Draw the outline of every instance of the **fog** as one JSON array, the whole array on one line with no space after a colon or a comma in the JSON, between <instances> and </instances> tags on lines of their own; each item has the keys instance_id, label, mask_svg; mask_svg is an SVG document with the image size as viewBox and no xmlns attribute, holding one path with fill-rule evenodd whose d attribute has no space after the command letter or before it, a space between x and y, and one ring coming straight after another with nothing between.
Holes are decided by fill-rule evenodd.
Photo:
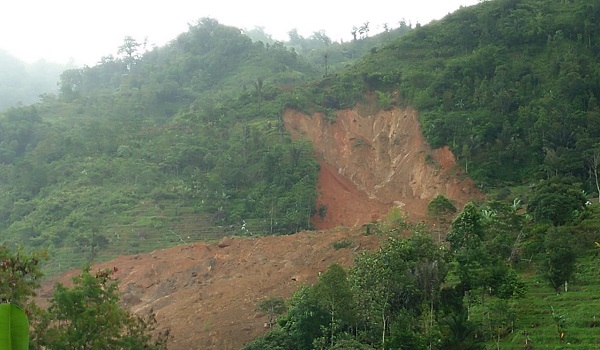
<instances>
[{"instance_id":1,"label":"fog","mask_svg":"<svg viewBox=\"0 0 600 350\"><path fill-rule=\"evenodd\" d=\"M369 21L372 35L383 30L383 23L393 27L402 19L413 24L425 24L434 19L439 19L462 6L474 5L479 0L439 0L401 1L377 0L349 5L347 1L337 0L329 1L307 0L300 2L284 2L276 3L266 0L244 1L237 0L203 1L173 0L167 1L112 0L98 1L57 0L53 1L39 0L7 0L0 15L0 47L19 59L31 63L41 59L53 62L93 65L104 56L114 54L125 36L132 36L140 42L147 38L150 47L165 45L202 17L216 18L220 23L250 29L260 26L275 39L285 41L290 30L296 28L301 35L310 36L313 32L323 30L333 41L350 40L352 27Z\"/></svg>"}]
</instances>

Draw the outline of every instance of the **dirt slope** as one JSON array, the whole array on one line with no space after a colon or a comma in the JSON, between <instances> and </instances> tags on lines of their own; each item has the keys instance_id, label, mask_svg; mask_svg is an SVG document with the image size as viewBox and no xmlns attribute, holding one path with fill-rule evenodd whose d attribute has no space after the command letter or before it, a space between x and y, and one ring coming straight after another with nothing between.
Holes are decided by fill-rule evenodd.
<instances>
[{"instance_id":1,"label":"dirt slope","mask_svg":"<svg viewBox=\"0 0 600 350\"><path fill-rule=\"evenodd\" d=\"M265 327L268 317L255 309L260 300L272 296L288 297L301 286L316 283L319 273L335 262L347 267L352 266L354 253L365 249L374 250L378 245L379 237L364 236L361 228L350 229L299 233L294 235L253 238L227 238L218 243L209 244L205 243L189 244L145 254L121 257L106 263L94 266L93 270L118 268L115 276L120 282L120 287L123 293L123 304L137 314L145 316L152 310L156 315L159 330L170 328L173 337L168 344L170 350L209 349L229 350L238 349L269 329ZM43 299L50 296L54 281L47 281L40 294ZM348 248L335 249L332 244L346 238L354 243ZM60 277L60 281L67 284L76 272L72 271Z\"/></svg>"},{"instance_id":2,"label":"dirt slope","mask_svg":"<svg viewBox=\"0 0 600 350\"><path fill-rule=\"evenodd\" d=\"M159 329L170 328L173 337L169 345L170 350L189 349L237 349L265 331L266 316L256 311L256 305L261 299L273 296L288 297L302 285L316 283L318 274L334 262L350 267L357 251L376 249L380 238L363 236L362 224L379 219L395 206L401 208L412 221L424 220L428 201L438 194L445 194L460 207L469 200L480 196L470 180L466 179L455 166L455 160L448 149L432 150L424 143L415 111L397 109L370 114L360 109L340 111L334 124L327 122L319 115L309 116L293 111L287 111L284 116L286 126L294 138L309 138L313 143L322 168L319 177L319 202L328 207L324 219L315 218L315 225L321 229L347 225L352 228L300 233L288 236L225 239L218 244L191 244L145 254L121 257L93 268L118 268L116 276L120 281L124 305L140 315L147 315L151 310L156 313ZM352 247L336 250L332 245L343 239L352 240ZM40 296L50 297L53 281L48 281ZM67 282L75 271L60 277L60 281Z\"/></svg>"},{"instance_id":3,"label":"dirt slope","mask_svg":"<svg viewBox=\"0 0 600 350\"><path fill-rule=\"evenodd\" d=\"M317 228L324 229L340 226L363 224L386 214L394 206L399 207L412 222L426 220L427 203L440 193L453 200L458 208L481 195L469 178L464 177L448 147L432 151L423 139L415 110L409 109L396 109L368 113L367 107L358 107L352 110L339 111L333 123L324 120L321 114L310 116L289 109L284 115L285 126L294 138L311 140L321 164L319 179L319 203L328 207L325 219L315 218L314 223Z\"/></svg>"}]
</instances>

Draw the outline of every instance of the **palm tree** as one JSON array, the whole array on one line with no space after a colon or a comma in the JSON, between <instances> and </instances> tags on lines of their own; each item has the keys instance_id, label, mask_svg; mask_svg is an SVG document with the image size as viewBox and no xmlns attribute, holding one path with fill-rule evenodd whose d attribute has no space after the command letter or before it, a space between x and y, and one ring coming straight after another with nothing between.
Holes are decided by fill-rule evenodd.
<instances>
[{"instance_id":1,"label":"palm tree","mask_svg":"<svg viewBox=\"0 0 600 350\"><path fill-rule=\"evenodd\" d=\"M258 78L257 81L253 82L254 87L256 91L258 102L259 112L261 108L261 102L263 98L264 88L264 82L262 78Z\"/></svg>"}]
</instances>

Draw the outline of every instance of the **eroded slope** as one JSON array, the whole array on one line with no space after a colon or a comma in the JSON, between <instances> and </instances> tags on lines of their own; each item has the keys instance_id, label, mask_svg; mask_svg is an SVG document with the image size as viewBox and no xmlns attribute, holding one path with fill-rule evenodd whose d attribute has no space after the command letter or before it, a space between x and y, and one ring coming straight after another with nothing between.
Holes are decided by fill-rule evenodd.
<instances>
[{"instance_id":1,"label":"eroded slope","mask_svg":"<svg viewBox=\"0 0 600 350\"><path fill-rule=\"evenodd\" d=\"M320 203L327 207L325 219L315 218L315 224L320 230L337 226L363 224L384 215L394 206L399 207L411 221L425 220L427 203L440 193L453 200L459 209L471 199L482 197L471 180L464 176L448 148L432 150L423 139L415 111L411 109L395 109L373 113L364 112L365 108L358 107L351 110L338 111L334 122L326 121L321 114L307 115L289 109L284 115L284 121L287 129L295 139L311 139L322 166L319 181Z\"/></svg>"}]
</instances>

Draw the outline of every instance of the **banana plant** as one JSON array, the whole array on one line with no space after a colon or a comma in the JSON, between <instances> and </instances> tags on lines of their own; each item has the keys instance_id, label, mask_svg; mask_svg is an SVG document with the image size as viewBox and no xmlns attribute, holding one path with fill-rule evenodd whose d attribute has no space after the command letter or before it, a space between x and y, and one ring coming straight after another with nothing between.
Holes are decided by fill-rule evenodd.
<instances>
[{"instance_id":1,"label":"banana plant","mask_svg":"<svg viewBox=\"0 0 600 350\"><path fill-rule=\"evenodd\" d=\"M28 350L29 346L29 322L27 316L23 310L14 304L10 303L0 303L0 349L13 350Z\"/></svg>"}]
</instances>

